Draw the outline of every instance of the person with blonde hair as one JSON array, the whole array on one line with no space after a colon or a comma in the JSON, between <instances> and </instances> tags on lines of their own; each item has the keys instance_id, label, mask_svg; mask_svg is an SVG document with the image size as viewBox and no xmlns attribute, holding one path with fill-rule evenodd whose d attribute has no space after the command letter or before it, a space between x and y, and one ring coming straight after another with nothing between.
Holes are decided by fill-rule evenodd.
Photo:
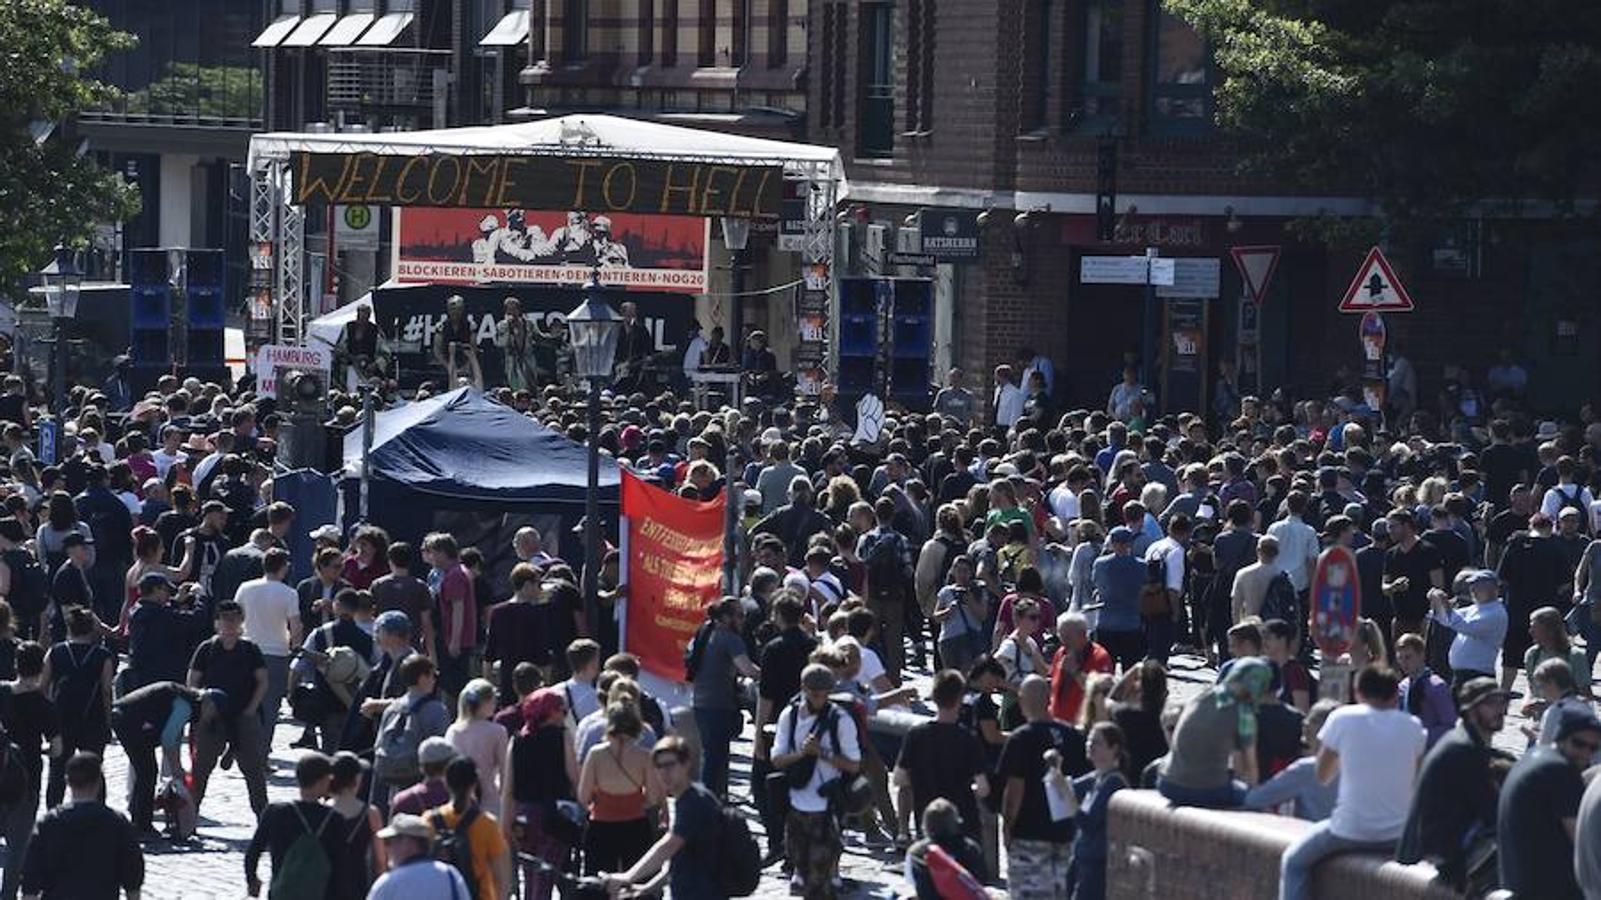
<instances>
[{"instance_id":1,"label":"person with blonde hair","mask_svg":"<svg viewBox=\"0 0 1601 900\"><path fill-rule=\"evenodd\" d=\"M653 830L650 812L661 807L664 791L651 760L651 752L638 743L645 727L635 704L611 701L606 709L605 742L591 748L583 759L577 791L577 801L589 811L589 823L585 836L585 874L625 871L638 861L651 846Z\"/></svg>"},{"instance_id":2,"label":"person with blonde hair","mask_svg":"<svg viewBox=\"0 0 1601 900\"><path fill-rule=\"evenodd\" d=\"M1111 717L1110 696L1116 683L1114 676L1106 673L1091 673L1087 679L1085 689L1085 700L1081 708L1077 726L1082 731L1087 732L1098 723L1109 721Z\"/></svg>"},{"instance_id":3,"label":"person with blonde hair","mask_svg":"<svg viewBox=\"0 0 1601 900\"><path fill-rule=\"evenodd\" d=\"M480 678L469 681L457 698L458 711L456 720L446 730L445 739L460 755L473 759L478 767L480 804L485 811L499 818L501 803L501 783L505 769L509 737L505 727L493 721L496 710L495 686L490 682Z\"/></svg>"},{"instance_id":4,"label":"person with blonde hair","mask_svg":"<svg viewBox=\"0 0 1601 900\"><path fill-rule=\"evenodd\" d=\"M1545 606L1537 609L1530 615L1529 632L1532 642L1522 659L1523 669L1531 679L1541 664L1548 660L1559 659L1569 664L1578 695L1587 697L1591 695L1591 672L1586 650L1574 648L1567 632L1562 612L1555 607ZM1511 671L1504 663L1502 668Z\"/></svg>"}]
</instances>

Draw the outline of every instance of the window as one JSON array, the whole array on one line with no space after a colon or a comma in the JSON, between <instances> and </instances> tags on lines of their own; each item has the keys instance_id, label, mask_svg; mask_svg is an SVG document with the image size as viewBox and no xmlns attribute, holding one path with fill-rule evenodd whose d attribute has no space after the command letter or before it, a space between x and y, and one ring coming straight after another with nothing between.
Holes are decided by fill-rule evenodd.
<instances>
[{"instance_id":1,"label":"window","mask_svg":"<svg viewBox=\"0 0 1601 900\"><path fill-rule=\"evenodd\" d=\"M1101 129L1115 124L1119 116L1123 58L1124 0L1088 0L1085 7L1083 31L1083 66L1078 110L1072 123L1082 129Z\"/></svg>"},{"instance_id":2,"label":"window","mask_svg":"<svg viewBox=\"0 0 1601 900\"><path fill-rule=\"evenodd\" d=\"M582 61L587 58L587 42L588 28L586 0L564 0L562 29L563 35L563 59L568 62Z\"/></svg>"},{"instance_id":3,"label":"window","mask_svg":"<svg viewBox=\"0 0 1601 900\"><path fill-rule=\"evenodd\" d=\"M788 0L769 0L768 7L769 14L768 31L768 66L776 68L786 65L788 56L788 31L789 9Z\"/></svg>"},{"instance_id":4,"label":"window","mask_svg":"<svg viewBox=\"0 0 1601 900\"><path fill-rule=\"evenodd\" d=\"M1186 22L1168 13L1153 2L1154 18L1151 89L1151 130L1157 134L1193 134L1209 130L1212 122L1211 52L1204 37Z\"/></svg>"},{"instance_id":5,"label":"window","mask_svg":"<svg viewBox=\"0 0 1601 900\"><path fill-rule=\"evenodd\" d=\"M637 65L647 65L653 60L655 45L655 0L639 0L638 27L637 26L638 42ZM668 0L669 4L674 0Z\"/></svg>"},{"instance_id":6,"label":"window","mask_svg":"<svg viewBox=\"0 0 1601 900\"><path fill-rule=\"evenodd\" d=\"M1024 93L1019 131L1026 133L1043 130L1049 126L1050 112L1057 102L1055 52L1052 41L1053 14L1055 6L1052 0L1034 0L1029 4L1024 43L1026 57L1024 67L1027 88Z\"/></svg>"},{"instance_id":7,"label":"window","mask_svg":"<svg viewBox=\"0 0 1601 900\"><path fill-rule=\"evenodd\" d=\"M935 22L935 0L908 0L907 55L907 130L914 133L931 131L933 119L933 69Z\"/></svg>"},{"instance_id":8,"label":"window","mask_svg":"<svg viewBox=\"0 0 1601 900\"><path fill-rule=\"evenodd\" d=\"M862 89L858 118L858 155L864 157L886 157L892 155L894 143L894 93L893 20L894 8L889 2L864 3L860 8L862 52L860 69Z\"/></svg>"},{"instance_id":9,"label":"window","mask_svg":"<svg viewBox=\"0 0 1601 900\"><path fill-rule=\"evenodd\" d=\"M750 31L752 27L752 0L733 0L732 47L730 65L734 67L743 67L749 64L750 44Z\"/></svg>"},{"instance_id":10,"label":"window","mask_svg":"<svg viewBox=\"0 0 1601 900\"><path fill-rule=\"evenodd\" d=\"M716 42L717 0L700 0L697 27L698 42L697 55L697 65L702 68L713 67L717 64Z\"/></svg>"},{"instance_id":11,"label":"window","mask_svg":"<svg viewBox=\"0 0 1601 900\"><path fill-rule=\"evenodd\" d=\"M663 67L671 68L677 65L678 50L679 6L680 0L664 0L662 23L662 33L661 62Z\"/></svg>"}]
</instances>

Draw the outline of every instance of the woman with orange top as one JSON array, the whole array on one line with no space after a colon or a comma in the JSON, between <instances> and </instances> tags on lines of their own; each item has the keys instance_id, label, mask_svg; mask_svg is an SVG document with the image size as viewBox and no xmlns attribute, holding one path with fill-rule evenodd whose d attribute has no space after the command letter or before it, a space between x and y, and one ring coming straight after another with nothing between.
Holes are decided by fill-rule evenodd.
<instances>
[{"instance_id":1,"label":"woman with orange top","mask_svg":"<svg viewBox=\"0 0 1601 900\"><path fill-rule=\"evenodd\" d=\"M650 811L660 808L664 791L653 766L650 752L638 744L643 725L637 706L625 703L613 703L607 709L606 741L590 749L583 763L577 793L579 802L589 810L589 825L585 839L585 874L628 871L649 849L654 838L654 829Z\"/></svg>"}]
</instances>

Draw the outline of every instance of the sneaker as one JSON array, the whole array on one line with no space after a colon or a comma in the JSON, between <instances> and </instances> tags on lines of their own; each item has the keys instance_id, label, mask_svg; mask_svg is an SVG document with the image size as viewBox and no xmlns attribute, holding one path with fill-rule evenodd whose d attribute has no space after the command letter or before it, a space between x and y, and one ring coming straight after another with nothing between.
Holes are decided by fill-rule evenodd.
<instances>
[{"instance_id":1,"label":"sneaker","mask_svg":"<svg viewBox=\"0 0 1601 900\"><path fill-rule=\"evenodd\" d=\"M792 896L803 896L805 892L804 883L800 877L797 875L791 877L789 881L789 894Z\"/></svg>"},{"instance_id":2,"label":"sneaker","mask_svg":"<svg viewBox=\"0 0 1601 900\"><path fill-rule=\"evenodd\" d=\"M231 747L221 755L219 762L221 769L228 770L232 768L234 761L234 753Z\"/></svg>"},{"instance_id":3,"label":"sneaker","mask_svg":"<svg viewBox=\"0 0 1601 900\"><path fill-rule=\"evenodd\" d=\"M761 868L765 869L777 863L786 859L786 852L781 848L774 848L767 853L762 859L760 864Z\"/></svg>"},{"instance_id":4,"label":"sneaker","mask_svg":"<svg viewBox=\"0 0 1601 900\"><path fill-rule=\"evenodd\" d=\"M317 750L321 748L314 735L308 730L298 739L290 744L291 748Z\"/></svg>"},{"instance_id":5,"label":"sneaker","mask_svg":"<svg viewBox=\"0 0 1601 900\"><path fill-rule=\"evenodd\" d=\"M868 831L864 832L864 843L867 847L877 849L894 846L896 840L880 827L875 827Z\"/></svg>"}]
</instances>

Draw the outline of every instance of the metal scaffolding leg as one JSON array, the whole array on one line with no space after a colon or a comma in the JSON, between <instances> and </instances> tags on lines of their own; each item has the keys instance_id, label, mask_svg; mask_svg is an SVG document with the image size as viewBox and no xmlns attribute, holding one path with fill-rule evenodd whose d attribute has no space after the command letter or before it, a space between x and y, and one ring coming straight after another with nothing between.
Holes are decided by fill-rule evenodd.
<instances>
[{"instance_id":1,"label":"metal scaffolding leg","mask_svg":"<svg viewBox=\"0 0 1601 900\"><path fill-rule=\"evenodd\" d=\"M823 366L830 381L837 379L838 313L835 301L836 273L831 270L835 246L835 209L838 188L828 164L813 164L808 169L807 213L804 226L802 252L804 289L813 294L820 292L825 295L825 307L828 311L828 347Z\"/></svg>"},{"instance_id":2,"label":"metal scaffolding leg","mask_svg":"<svg viewBox=\"0 0 1601 900\"><path fill-rule=\"evenodd\" d=\"M304 272L304 214L301 208L288 201L291 195L287 166L280 162L273 162L269 170L269 176L276 188L278 228L275 251L278 275L275 336L276 344L299 345L303 342L306 307Z\"/></svg>"}]
</instances>

